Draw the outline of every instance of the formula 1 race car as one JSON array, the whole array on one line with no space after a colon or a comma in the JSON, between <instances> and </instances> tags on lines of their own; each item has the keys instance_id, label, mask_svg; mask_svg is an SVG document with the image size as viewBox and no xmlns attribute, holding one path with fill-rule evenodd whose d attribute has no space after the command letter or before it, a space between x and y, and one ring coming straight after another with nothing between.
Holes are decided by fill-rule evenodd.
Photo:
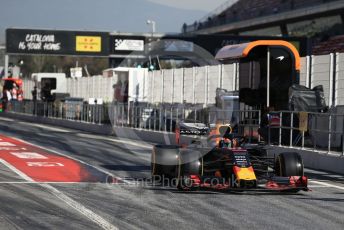
<instances>
[{"instance_id":1,"label":"formula 1 race car","mask_svg":"<svg viewBox=\"0 0 344 230\"><path fill-rule=\"evenodd\" d=\"M231 125L217 125L206 140L194 141L189 145L185 147L177 145L155 145L151 157L151 167L152 179L155 181L161 181L167 178L172 179L176 181L175 185L179 190L187 191L204 188L227 190L266 190L296 192L302 190L307 191L307 177L304 176L302 158L298 153L290 152L282 153L275 157L268 157L267 150L264 145L256 144L247 144L244 138L232 133Z\"/></svg>"}]
</instances>

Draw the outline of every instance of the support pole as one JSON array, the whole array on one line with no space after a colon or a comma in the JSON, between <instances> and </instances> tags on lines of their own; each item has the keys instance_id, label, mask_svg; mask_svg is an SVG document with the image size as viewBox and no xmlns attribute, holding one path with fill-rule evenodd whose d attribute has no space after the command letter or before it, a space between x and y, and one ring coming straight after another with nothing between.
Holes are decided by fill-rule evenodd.
<instances>
[{"instance_id":1,"label":"support pole","mask_svg":"<svg viewBox=\"0 0 344 230\"><path fill-rule=\"evenodd\" d=\"M267 108L271 107L270 106L270 49L268 46L267 51Z\"/></svg>"},{"instance_id":2,"label":"support pole","mask_svg":"<svg viewBox=\"0 0 344 230\"><path fill-rule=\"evenodd\" d=\"M4 72L4 78L7 78L8 77L9 63L9 57L6 53L5 57L5 61Z\"/></svg>"}]
</instances>

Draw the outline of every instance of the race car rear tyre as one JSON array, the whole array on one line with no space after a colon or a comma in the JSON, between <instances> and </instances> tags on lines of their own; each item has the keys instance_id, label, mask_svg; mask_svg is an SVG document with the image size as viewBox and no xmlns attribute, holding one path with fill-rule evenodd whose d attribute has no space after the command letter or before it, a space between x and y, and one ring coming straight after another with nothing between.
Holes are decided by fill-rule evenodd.
<instances>
[{"instance_id":1,"label":"race car rear tyre","mask_svg":"<svg viewBox=\"0 0 344 230\"><path fill-rule=\"evenodd\" d=\"M179 147L180 146L168 145L156 145L153 147L153 151L151 157L151 171L152 179L162 178L163 177L167 178L171 178L175 177L178 163Z\"/></svg>"},{"instance_id":2,"label":"race car rear tyre","mask_svg":"<svg viewBox=\"0 0 344 230\"><path fill-rule=\"evenodd\" d=\"M288 152L286 153L282 153L276 158L275 167L275 172L277 176L287 177L292 176L303 176L304 174L304 167L303 163L302 158L298 153L292 152Z\"/></svg>"}]
</instances>

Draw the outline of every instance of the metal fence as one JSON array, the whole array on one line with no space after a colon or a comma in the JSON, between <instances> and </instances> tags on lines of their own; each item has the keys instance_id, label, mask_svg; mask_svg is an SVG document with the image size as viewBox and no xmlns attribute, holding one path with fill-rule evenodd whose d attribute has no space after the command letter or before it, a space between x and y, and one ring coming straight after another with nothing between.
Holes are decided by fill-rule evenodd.
<instances>
[{"instance_id":1,"label":"metal fence","mask_svg":"<svg viewBox=\"0 0 344 230\"><path fill-rule=\"evenodd\" d=\"M344 113L341 111L331 111L327 113L311 113L284 111L270 112L279 116L279 125L269 125L264 126L262 120L265 115L262 116L260 110L233 111L221 110L214 108L203 108L202 106L182 105L177 106L169 105L154 106L149 104L123 104L117 103L98 105L91 105L80 102L62 102L54 103L26 101L22 102L12 102L7 107L7 112L27 114L37 116L98 124L110 124L114 127L127 127L154 131L171 132L175 132L177 125L184 124L202 124L206 127L211 127L218 123L229 124L233 127L234 131L240 135L247 136L249 142L260 141L262 136L264 141L271 145L286 146L291 148L310 149L315 151L332 152L338 152L344 157ZM189 132L192 134L205 134L205 132ZM268 132L264 138L264 130Z\"/></svg>"},{"instance_id":2,"label":"metal fence","mask_svg":"<svg viewBox=\"0 0 344 230\"><path fill-rule=\"evenodd\" d=\"M211 108L205 108L198 106L166 106L138 105L116 104L112 104L107 108L111 122L114 126L146 129L156 131L174 132L176 128L177 124L183 123L190 124L203 124L207 127L209 127L220 122L226 124L231 124L236 127L236 131L242 134L249 134L257 133L260 121L260 111L256 110L248 111L228 111Z\"/></svg>"},{"instance_id":3,"label":"metal fence","mask_svg":"<svg viewBox=\"0 0 344 230\"><path fill-rule=\"evenodd\" d=\"M26 114L34 116L38 116L42 117L62 119L83 122L91 123L96 124L101 124L106 123L107 119L107 115L103 109L107 108L102 105L92 105L81 103L56 102L52 103L45 102L39 101L24 101L22 102L12 102L7 105L7 112Z\"/></svg>"},{"instance_id":4,"label":"metal fence","mask_svg":"<svg viewBox=\"0 0 344 230\"><path fill-rule=\"evenodd\" d=\"M268 143L272 145L285 146L292 148L310 149L314 151L320 151L328 153L335 152L339 153L344 156L344 113L335 113L331 112L325 113L311 113L301 112L279 111L277 112L271 112L280 118L280 125L267 126L268 132Z\"/></svg>"},{"instance_id":5,"label":"metal fence","mask_svg":"<svg viewBox=\"0 0 344 230\"><path fill-rule=\"evenodd\" d=\"M189 105L166 105L156 106L148 104L137 104L133 103L129 104L116 103L99 105L91 105L76 101L68 102L55 102L51 103L38 101L25 101L21 102L12 102L7 105L7 112L27 114L29 115L91 123L98 124L110 124L116 127L128 127L155 131L174 132L178 124L182 123L187 124L194 124L198 127L203 124L206 128L219 123L231 124L239 134L250 136L257 135L260 122L260 111L256 110L248 111L233 111L221 110L214 108L205 108L201 106ZM203 132L198 134L204 134Z\"/></svg>"}]
</instances>

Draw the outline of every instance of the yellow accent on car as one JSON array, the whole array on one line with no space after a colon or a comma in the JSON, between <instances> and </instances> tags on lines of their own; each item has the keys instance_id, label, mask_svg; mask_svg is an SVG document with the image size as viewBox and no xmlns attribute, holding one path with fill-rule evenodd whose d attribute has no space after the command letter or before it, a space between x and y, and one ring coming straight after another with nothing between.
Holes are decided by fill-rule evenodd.
<instances>
[{"instance_id":1,"label":"yellow accent on car","mask_svg":"<svg viewBox=\"0 0 344 230\"><path fill-rule=\"evenodd\" d=\"M255 180L257 179L253 169L252 166L251 167L245 168L241 168L237 167L237 170L234 170L236 178L238 179L236 180Z\"/></svg>"}]
</instances>

